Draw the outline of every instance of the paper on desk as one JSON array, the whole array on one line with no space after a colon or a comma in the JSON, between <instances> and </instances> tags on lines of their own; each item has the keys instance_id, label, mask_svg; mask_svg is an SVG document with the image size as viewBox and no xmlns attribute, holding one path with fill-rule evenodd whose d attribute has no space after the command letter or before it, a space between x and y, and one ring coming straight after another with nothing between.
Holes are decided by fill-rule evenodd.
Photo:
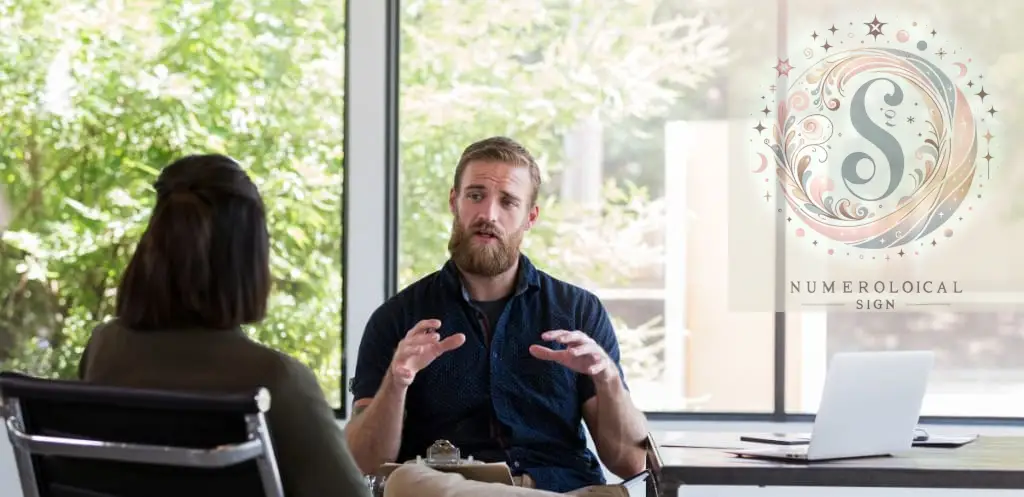
<instances>
[{"instance_id":1,"label":"paper on desk","mask_svg":"<svg viewBox=\"0 0 1024 497\"><path fill-rule=\"evenodd\" d=\"M912 442L914 447L954 448L963 446L976 440L980 435L958 436L947 436L930 434L926 440Z\"/></svg>"},{"instance_id":2,"label":"paper on desk","mask_svg":"<svg viewBox=\"0 0 1024 497\"><path fill-rule=\"evenodd\" d=\"M724 450L741 450L750 447L740 447L720 445L693 444L683 443L663 443L658 445L659 448L682 448L701 449Z\"/></svg>"}]
</instances>

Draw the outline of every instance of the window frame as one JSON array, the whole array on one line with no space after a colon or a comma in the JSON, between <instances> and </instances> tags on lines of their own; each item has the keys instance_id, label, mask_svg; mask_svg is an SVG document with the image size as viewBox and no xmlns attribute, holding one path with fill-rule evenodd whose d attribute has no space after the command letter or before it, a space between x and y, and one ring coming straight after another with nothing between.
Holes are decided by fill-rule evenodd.
<instances>
[{"instance_id":1,"label":"window frame","mask_svg":"<svg viewBox=\"0 0 1024 497\"><path fill-rule=\"evenodd\" d=\"M398 145L397 140L398 106L398 0L381 0L370 2L348 0L346 4L344 146L343 272L343 299L342 405L335 413L346 420L351 414L352 399L349 384L354 374L359 345L367 321L376 308L397 290L397 217Z\"/></svg>"}]
</instances>

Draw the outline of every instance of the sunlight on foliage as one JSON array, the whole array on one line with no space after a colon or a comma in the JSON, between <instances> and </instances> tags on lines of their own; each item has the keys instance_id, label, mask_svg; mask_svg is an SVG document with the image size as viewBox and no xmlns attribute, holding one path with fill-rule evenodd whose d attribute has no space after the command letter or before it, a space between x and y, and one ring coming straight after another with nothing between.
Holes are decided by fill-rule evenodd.
<instances>
[{"instance_id":1,"label":"sunlight on foliage","mask_svg":"<svg viewBox=\"0 0 1024 497\"><path fill-rule=\"evenodd\" d=\"M453 10L447 2L405 0L402 13L401 102L400 287L439 268L447 256L446 244L451 223L447 200L455 166L464 146L491 135L509 135L532 151L548 180L563 169L563 136L581 119L595 114L608 123L629 119L654 119L665 114L669 105L709 78L725 61L725 30L708 23L700 16L660 15L661 0L639 0L631 2L538 0L495 3L470 3ZM605 206L597 213L563 203L550 193L558 188L548 183L541 198L541 220L527 238L529 254L540 267L568 280L597 285L619 281L631 273L631 265L647 255L636 237L613 241L637 219L657 223L659 209L637 191L610 184ZM626 247L631 240L639 243L636 251Z\"/></svg>"},{"instance_id":2,"label":"sunlight on foliage","mask_svg":"<svg viewBox=\"0 0 1024 497\"><path fill-rule=\"evenodd\" d=\"M313 368L332 402L338 404L341 360L341 244L344 4L338 0L138 1L0 1L0 116L0 180L9 194L13 221L0 246L0 367L53 377L74 377L81 350L94 326L111 317L116 284L153 207L152 184L161 167L188 152L223 152L245 164L265 197L271 229L275 288L268 320L248 330L257 340L296 356ZM535 152L549 180L563 170L563 135L584 116L597 116L606 123L658 120L669 105L708 80L725 63L724 30L698 15L666 15L661 1L546 0L466 3L455 8L445 1L404 0L402 12L401 103L400 287L436 269L444 262L451 220L446 197L459 154L467 144L490 135L511 135ZM541 267L568 280L594 286L660 278L659 234L665 222L662 201L649 198L645 190L619 181L607 184L604 206L583 207L560 201L551 180L543 193L543 220L528 238L527 250Z\"/></svg>"},{"instance_id":3,"label":"sunlight on foliage","mask_svg":"<svg viewBox=\"0 0 1024 497\"><path fill-rule=\"evenodd\" d=\"M154 198L151 186L160 168L186 153L219 152L231 155L247 166L266 201L273 244L274 292L267 321L248 330L257 340L296 355L315 371L331 401L338 403L341 359L341 235L344 11L334 1L272 2L98 2L77 0L58 2L0 2L0 114L7 125L0 129L0 172L14 217L0 250L0 366L63 379L75 376L80 353L93 327L111 317L117 281L148 218Z\"/></svg>"}]
</instances>

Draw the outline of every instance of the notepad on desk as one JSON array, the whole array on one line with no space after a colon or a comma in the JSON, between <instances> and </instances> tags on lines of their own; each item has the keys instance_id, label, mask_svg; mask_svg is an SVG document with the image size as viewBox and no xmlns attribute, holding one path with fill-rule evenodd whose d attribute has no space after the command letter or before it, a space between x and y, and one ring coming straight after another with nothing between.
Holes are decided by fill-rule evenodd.
<instances>
[{"instance_id":1,"label":"notepad on desk","mask_svg":"<svg viewBox=\"0 0 1024 497\"><path fill-rule=\"evenodd\" d=\"M979 435L959 436L948 436L930 434L922 439L916 439L913 443L914 447L952 448L956 448L970 443L978 439Z\"/></svg>"}]
</instances>

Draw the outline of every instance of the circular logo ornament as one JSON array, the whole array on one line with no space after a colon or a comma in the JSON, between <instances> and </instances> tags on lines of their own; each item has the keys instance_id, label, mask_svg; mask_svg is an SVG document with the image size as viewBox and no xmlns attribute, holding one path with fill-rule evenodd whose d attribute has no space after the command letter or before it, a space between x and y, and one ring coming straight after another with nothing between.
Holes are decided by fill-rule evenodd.
<instances>
[{"instance_id":1,"label":"circular logo ornament","mask_svg":"<svg viewBox=\"0 0 1024 497\"><path fill-rule=\"evenodd\" d=\"M801 63L780 58L773 69L775 79L753 132L762 148L757 153L759 163L754 172L764 176L767 187L774 172L787 208L779 210L790 232L832 255L841 249L848 255L852 249L891 250L899 257L915 254L953 235L956 223L968 216L993 168L992 127L998 112L985 88L985 75L972 69L972 61L960 48L942 40L934 29L914 23L891 34L890 25L875 16L871 21L810 32ZM776 191L769 187L763 198L770 200Z\"/></svg>"}]
</instances>

